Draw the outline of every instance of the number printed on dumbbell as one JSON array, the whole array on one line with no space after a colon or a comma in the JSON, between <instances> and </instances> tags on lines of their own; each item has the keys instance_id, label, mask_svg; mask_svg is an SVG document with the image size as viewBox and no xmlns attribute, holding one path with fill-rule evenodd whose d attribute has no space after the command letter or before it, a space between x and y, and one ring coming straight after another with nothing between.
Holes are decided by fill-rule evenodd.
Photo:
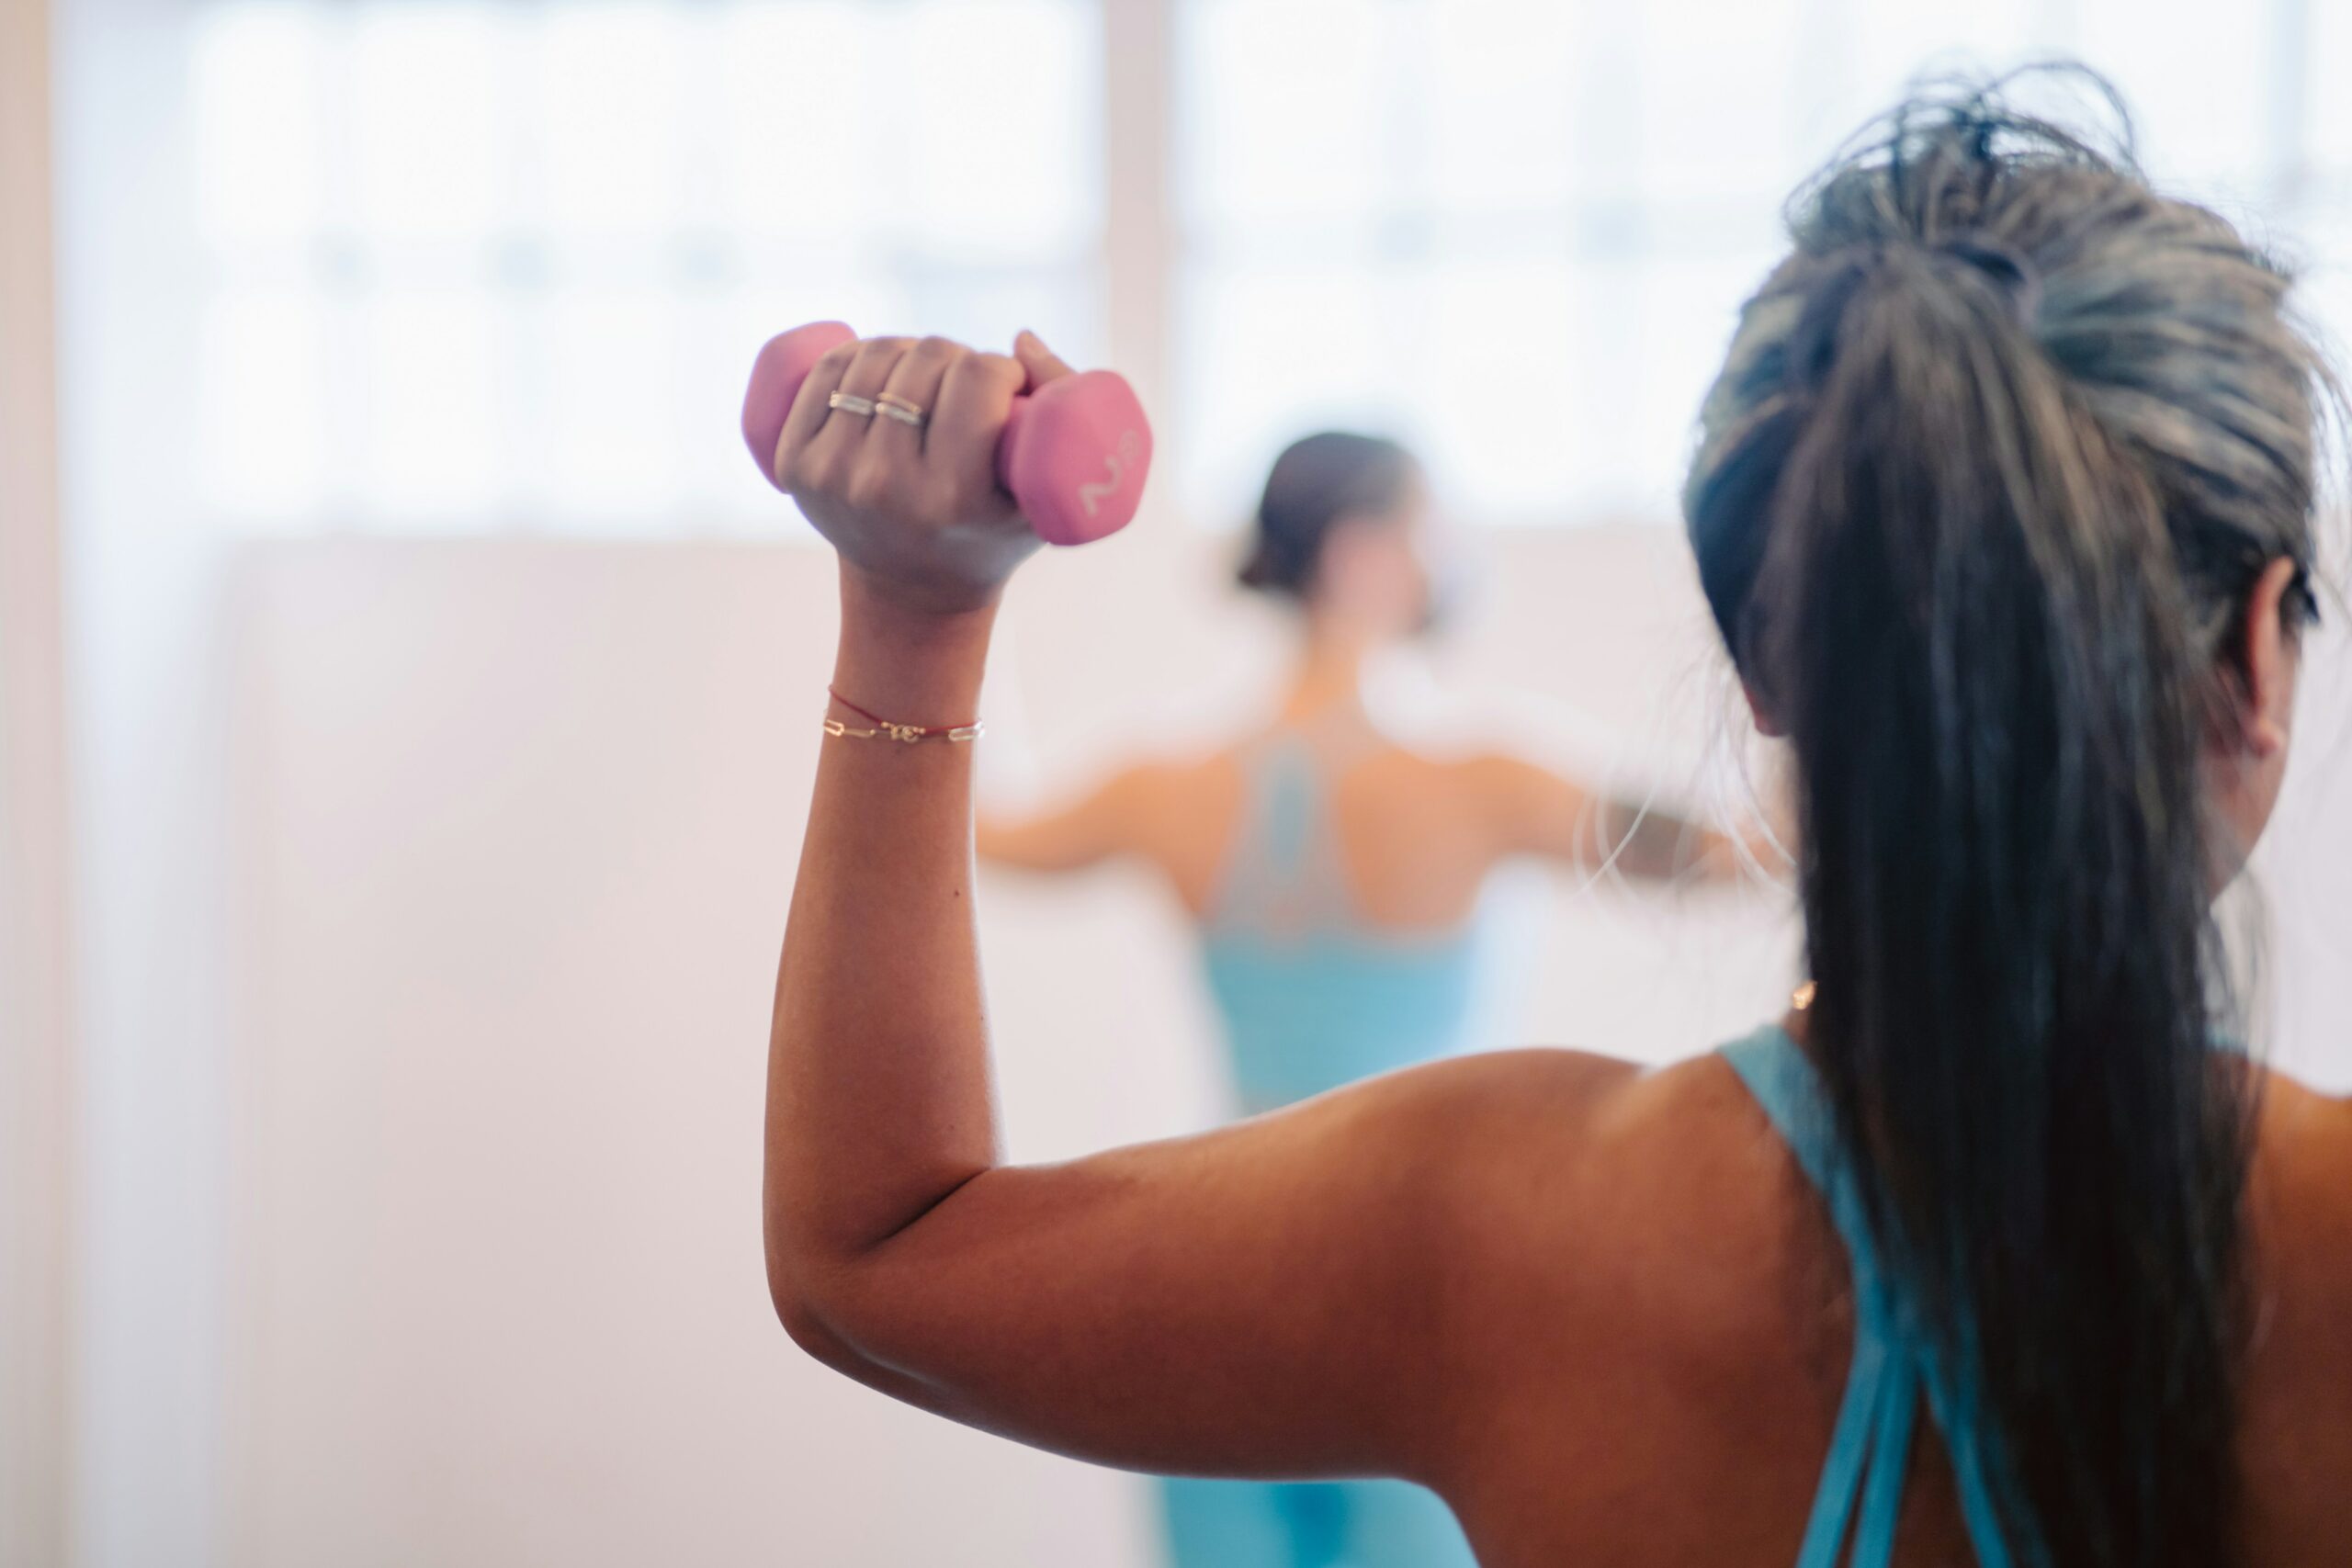
<instances>
[{"instance_id":1,"label":"number printed on dumbbell","mask_svg":"<svg viewBox=\"0 0 2352 1568\"><path fill-rule=\"evenodd\" d=\"M1079 486L1078 500L1088 517L1095 516L1101 502L1116 492L1122 483L1127 468L1137 460L1142 453L1142 441L1137 432L1131 429L1122 434L1114 450L1105 456L1106 479Z\"/></svg>"}]
</instances>

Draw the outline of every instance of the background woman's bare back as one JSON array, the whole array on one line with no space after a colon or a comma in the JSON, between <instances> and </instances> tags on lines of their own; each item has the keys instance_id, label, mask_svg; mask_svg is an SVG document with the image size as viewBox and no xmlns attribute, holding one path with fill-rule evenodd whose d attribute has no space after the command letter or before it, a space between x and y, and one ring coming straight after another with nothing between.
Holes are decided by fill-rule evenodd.
<instances>
[{"instance_id":1,"label":"background woman's bare back","mask_svg":"<svg viewBox=\"0 0 2352 1568\"><path fill-rule=\"evenodd\" d=\"M1724 838L1660 812L1638 813L1598 799L1574 782L1528 761L1499 753L1438 758L1379 739L1367 729L1328 750L1341 759L1322 776L1351 909L1364 924L1385 931L1410 933L1450 930L1468 918L1497 863L1520 854L1593 866L1612 856L1617 869L1634 876L1724 875L1735 870L1735 856ZM1021 826L983 822L979 840L983 856L1043 869L1060 869L1114 853L1136 854L1156 867L1196 919L1211 913L1250 810L1248 757L1272 737L1261 734L1193 761L1151 763L1131 769L1070 811Z\"/></svg>"},{"instance_id":2,"label":"background woman's bare back","mask_svg":"<svg viewBox=\"0 0 2352 1568\"><path fill-rule=\"evenodd\" d=\"M1323 781L1351 908L1368 924L1385 930L1410 931L1449 929L1468 917L1498 857L1510 851L1496 803L1497 773L1508 765L1490 759L1440 761L1382 743L1355 756ZM1196 762L1148 767L1137 773L1139 849L1164 874L1186 908L1197 918L1208 913L1233 855L1249 803L1245 742Z\"/></svg>"}]
</instances>

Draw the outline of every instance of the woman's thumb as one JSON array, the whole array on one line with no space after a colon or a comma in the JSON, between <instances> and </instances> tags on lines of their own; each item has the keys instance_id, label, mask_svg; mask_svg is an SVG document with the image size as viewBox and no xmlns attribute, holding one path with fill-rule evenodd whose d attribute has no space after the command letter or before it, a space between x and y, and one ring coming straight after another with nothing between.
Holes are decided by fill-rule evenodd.
<instances>
[{"instance_id":1,"label":"woman's thumb","mask_svg":"<svg viewBox=\"0 0 2352 1568\"><path fill-rule=\"evenodd\" d=\"M1072 374L1072 368L1057 355L1032 332L1024 330L1016 337L1013 346L1014 356L1027 373L1024 390L1033 392L1049 382Z\"/></svg>"}]
</instances>

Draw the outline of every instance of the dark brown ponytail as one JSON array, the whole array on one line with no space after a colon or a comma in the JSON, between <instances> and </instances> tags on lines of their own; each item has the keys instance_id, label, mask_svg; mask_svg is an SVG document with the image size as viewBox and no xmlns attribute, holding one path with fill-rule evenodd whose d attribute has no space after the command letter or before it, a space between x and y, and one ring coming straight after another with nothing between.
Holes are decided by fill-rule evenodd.
<instances>
[{"instance_id":1,"label":"dark brown ponytail","mask_svg":"<svg viewBox=\"0 0 2352 1568\"><path fill-rule=\"evenodd\" d=\"M1748 305L1705 422L1685 505L1705 588L1736 661L1791 735L1800 776L1803 883L1818 1055L1879 1234L1948 1355L1976 1365L2007 1460L2006 1532L2020 1563L2202 1568L2232 1560L2241 1221L2251 1081L2212 1051L2219 993L2199 754L2227 626L2268 561L2310 561L2316 356L2280 313L2287 281L2211 212L2154 195L2127 163L1978 94L1906 107L1878 142L1829 171L1795 210L1795 251Z\"/></svg>"}]
</instances>

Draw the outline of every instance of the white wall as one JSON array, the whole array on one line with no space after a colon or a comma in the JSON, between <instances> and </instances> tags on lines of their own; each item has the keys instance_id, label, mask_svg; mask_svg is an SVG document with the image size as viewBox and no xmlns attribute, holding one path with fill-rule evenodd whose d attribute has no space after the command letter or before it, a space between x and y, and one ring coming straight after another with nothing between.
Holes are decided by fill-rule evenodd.
<instances>
[{"instance_id":1,"label":"white wall","mask_svg":"<svg viewBox=\"0 0 2352 1568\"><path fill-rule=\"evenodd\" d=\"M758 1117L769 986L802 818L833 626L828 562L792 547L334 542L256 548L234 590L237 926L247 964L232 1071L227 1561L257 1568L498 1564L1143 1565L1152 1540L1136 1484L905 1413L801 1359L769 1319L757 1241ZM1045 1157L1198 1123L1216 1104L1210 1040L1179 925L1148 884L1116 872L1056 889L990 877L982 905L1011 1141L1017 1157ZM1049 560L1018 589L989 706L1007 726L997 755L1067 773L1235 711L1273 633L1220 587L1221 545L1168 528ZM1670 784L1696 776L1715 694L1702 619L1670 533L1631 530L1509 538L1473 632L1447 659L1457 679L1534 688L1585 710L1585 751ZM1520 1032L1657 1057L1703 1047L1777 1008L1794 931L1773 897L1657 899L1561 891L1534 900L1536 968ZM2309 938L2279 959L2303 1046L2352 1012L2338 908L2352 882L2340 821L2324 853L2278 857L2281 924ZM2290 812L2314 828L2327 765L2314 757Z\"/></svg>"},{"instance_id":2,"label":"white wall","mask_svg":"<svg viewBox=\"0 0 2352 1568\"><path fill-rule=\"evenodd\" d=\"M1121 1565L1150 1560L1135 1483L963 1433L868 1395L798 1358L770 1320L756 1235L758 1122L769 987L806 798L832 628L829 563L800 547L347 543L261 548L238 578L237 848L249 1019L234 1057L229 1561L258 1567L389 1563ZM1115 873L1057 890L989 881L984 906L1011 1140L1017 1156L1046 1156L1196 1124L1214 1112L1217 1083L1181 927L1148 885ZM1077 767L1147 732L1229 708L1271 632L1220 589L1221 546L1171 533L1054 560L1018 593L996 691L1039 751ZM1533 1012L1542 1033L1653 1052L1699 1047L1775 1005L1785 931L1757 899L1729 918L1696 901L1679 930L1653 901L1620 927L1590 898L1557 914ZM1523 543L1572 593L1521 600L1506 586L1462 661L1532 674L1572 656L1611 708L1635 715L1658 691L1645 646L1601 646L1684 618L1689 604L1625 593L1623 565L1669 537L1597 535Z\"/></svg>"}]
</instances>

